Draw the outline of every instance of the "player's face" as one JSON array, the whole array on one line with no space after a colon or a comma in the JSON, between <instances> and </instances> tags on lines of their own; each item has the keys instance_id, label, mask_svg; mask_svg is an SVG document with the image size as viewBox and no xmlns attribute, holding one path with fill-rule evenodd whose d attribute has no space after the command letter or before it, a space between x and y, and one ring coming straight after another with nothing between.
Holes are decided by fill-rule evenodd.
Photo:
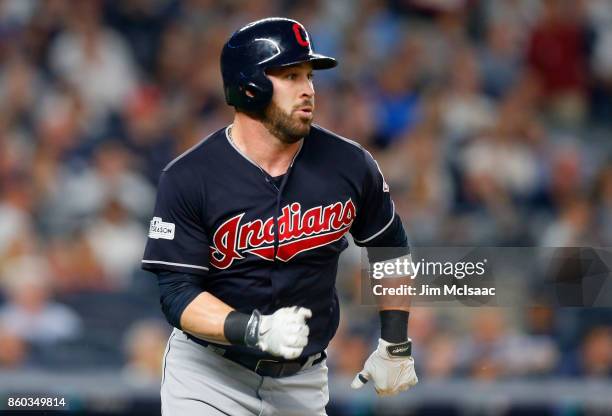
<instances>
[{"instance_id":1,"label":"player's face","mask_svg":"<svg viewBox=\"0 0 612 416\"><path fill-rule=\"evenodd\" d=\"M307 62L297 65L269 70L267 74L273 85L273 96L269 105L266 109L264 123L273 134L285 143L293 143L308 135L313 118L315 94L312 79L312 65Z\"/></svg>"}]
</instances>

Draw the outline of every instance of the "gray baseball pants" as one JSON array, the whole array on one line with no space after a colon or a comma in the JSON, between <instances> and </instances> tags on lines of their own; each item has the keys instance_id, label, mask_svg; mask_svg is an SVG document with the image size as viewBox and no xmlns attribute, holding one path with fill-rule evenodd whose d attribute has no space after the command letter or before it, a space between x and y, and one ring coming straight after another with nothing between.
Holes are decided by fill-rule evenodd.
<instances>
[{"instance_id":1,"label":"gray baseball pants","mask_svg":"<svg viewBox=\"0 0 612 416\"><path fill-rule=\"evenodd\" d=\"M192 341L180 330L175 329L169 339L163 359L163 375L161 385L162 416L220 416L224 415L239 416L305 416L326 415L325 407L329 399L327 375L328 370L324 360L316 365L305 368L293 376L279 378L263 377L248 369L215 353L210 349Z\"/></svg>"}]
</instances>

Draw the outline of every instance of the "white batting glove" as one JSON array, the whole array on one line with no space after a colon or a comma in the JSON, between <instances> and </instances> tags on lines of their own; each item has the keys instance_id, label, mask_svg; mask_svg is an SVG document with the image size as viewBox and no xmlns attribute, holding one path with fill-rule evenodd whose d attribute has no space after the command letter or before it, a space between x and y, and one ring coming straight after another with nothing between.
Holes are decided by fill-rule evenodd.
<instances>
[{"instance_id":1,"label":"white batting glove","mask_svg":"<svg viewBox=\"0 0 612 416\"><path fill-rule=\"evenodd\" d=\"M309 328L305 321L312 316L311 310L306 308L294 306L279 309L271 315L263 315L260 322L258 336L257 346L263 351L289 360L297 358L302 352L308 342Z\"/></svg>"},{"instance_id":2,"label":"white batting glove","mask_svg":"<svg viewBox=\"0 0 612 416\"><path fill-rule=\"evenodd\" d=\"M411 339L403 343L393 344L379 338L378 347L369 357L366 362L362 371L356 375L350 386L354 389L358 389L364 386L370 380L374 381L374 386L376 391L379 396L390 396L409 389L418 383L418 378L416 375L414 367L414 361L411 355Z\"/></svg>"}]
</instances>

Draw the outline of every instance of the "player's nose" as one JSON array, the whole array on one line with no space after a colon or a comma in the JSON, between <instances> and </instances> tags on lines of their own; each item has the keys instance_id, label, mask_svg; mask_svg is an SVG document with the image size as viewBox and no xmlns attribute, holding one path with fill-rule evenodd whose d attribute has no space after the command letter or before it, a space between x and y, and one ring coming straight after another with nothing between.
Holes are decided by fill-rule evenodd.
<instances>
[{"instance_id":1,"label":"player's nose","mask_svg":"<svg viewBox=\"0 0 612 416\"><path fill-rule=\"evenodd\" d=\"M302 98L307 97L309 98L314 97L315 93L314 88L312 81L307 79L306 82L303 82L301 88L301 96Z\"/></svg>"}]
</instances>

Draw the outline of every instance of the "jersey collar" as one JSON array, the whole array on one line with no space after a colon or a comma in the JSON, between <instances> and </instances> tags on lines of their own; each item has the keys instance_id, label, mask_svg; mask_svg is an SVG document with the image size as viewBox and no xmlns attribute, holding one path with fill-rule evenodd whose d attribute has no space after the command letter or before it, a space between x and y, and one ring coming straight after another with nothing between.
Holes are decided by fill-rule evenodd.
<instances>
[{"instance_id":1,"label":"jersey collar","mask_svg":"<svg viewBox=\"0 0 612 416\"><path fill-rule=\"evenodd\" d=\"M259 169L265 176L270 176L263 168L250 158L237 147L231 138L229 133L231 128L234 126L231 124L225 128L225 136L229 144L234 148L236 152L250 163ZM291 162L288 168L288 170L292 168L298 155L299 155L303 147L304 143L304 138L303 138L297 151L293 157Z\"/></svg>"}]
</instances>

